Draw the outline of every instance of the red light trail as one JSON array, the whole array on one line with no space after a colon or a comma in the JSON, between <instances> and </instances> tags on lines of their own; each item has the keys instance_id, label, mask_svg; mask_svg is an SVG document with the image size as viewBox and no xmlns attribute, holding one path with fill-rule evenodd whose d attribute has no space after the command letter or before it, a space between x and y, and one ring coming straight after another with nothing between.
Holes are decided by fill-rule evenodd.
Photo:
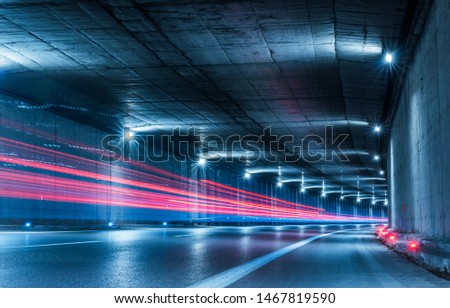
<instances>
[{"instance_id":1,"label":"red light trail","mask_svg":"<svg viewBox=\"0 0 450 308\"><path fill-rule=\"evenodd\" d=\"M324 209L300 204L236 188L208 180L196 181L134 160L126 164L138 170L83 157L0 137L0 161L4 167L0 167L0 197L70 203L140 208L191 213L205 213L213 215L231 215L239 217L254 217L337 221L378 220L374 218L326 213Z\"/></svg>"}]
</instances>

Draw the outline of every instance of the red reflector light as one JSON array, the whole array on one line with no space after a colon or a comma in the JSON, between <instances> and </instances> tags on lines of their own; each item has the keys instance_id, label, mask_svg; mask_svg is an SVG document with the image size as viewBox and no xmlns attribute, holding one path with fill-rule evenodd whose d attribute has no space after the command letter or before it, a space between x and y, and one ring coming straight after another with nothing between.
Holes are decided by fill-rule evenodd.
<instances>
[{"instance_id":1,"label":"red reflector light","mask_svg":"<svg viewBox=\"0 0 450 308\"><path fill-rule=\"evenodd\" d=\"M419 247L419 243L415 241L410 241L408 245L408 246L411 250L415 250Z\"/></svg>"},{"instance_id":2,"label":"red reflector light","mask_svg":"<svg viewBox=\"0 0 450 308\"><path fill-rule=\"evenodd\" d=\"M389 233L387 237L387 239L391 242L395 242L397 239L397 235L394 233Z\"/></svg>"}]
</instances>

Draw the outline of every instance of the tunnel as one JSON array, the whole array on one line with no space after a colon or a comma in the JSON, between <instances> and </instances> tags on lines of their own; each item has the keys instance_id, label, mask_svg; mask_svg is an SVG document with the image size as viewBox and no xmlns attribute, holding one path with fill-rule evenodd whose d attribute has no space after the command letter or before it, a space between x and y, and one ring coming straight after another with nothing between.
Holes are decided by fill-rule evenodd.
<instances>
[{"instance_id":1,"label":"tunnel","mask_svg":"<svg viewBox=\"0 0 450 308\"><path fill-rule=\"evenodd\" d=\"M202 288L401 288L405 287L448 288L450 284L450 163L450 35L450 2L443 0L388 0L184 1L143 0L65 1L5 1L0 2L0 261L0 287L5 288Z\"/></svg>"}]
</instances>

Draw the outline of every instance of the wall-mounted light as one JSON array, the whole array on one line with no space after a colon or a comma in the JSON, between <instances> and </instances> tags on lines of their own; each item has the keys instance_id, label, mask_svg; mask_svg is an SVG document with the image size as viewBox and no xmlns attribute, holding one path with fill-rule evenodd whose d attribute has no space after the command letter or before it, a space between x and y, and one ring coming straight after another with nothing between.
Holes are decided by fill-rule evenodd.
<instances>
[{"instance_id":1,"label":"wall-mounted light","mask_svg":"<svg viewBox=\"0 0 450 308\"><path fill-rule=\"evenodd\" d=\"M385 54L385 58L386 62L391 63L392 63L393 59L393 55L392 54L388 52L388 53Z\"/></svg>"},{"instance_id":2,"label":"wall-mounted light","mask_svg":"<svg viewBox=\"0 0 450 308\"><path fill-rule=\"evenodd\" d=\"M374 127L374 132L377 133L381 133L382 129L381 126L377 125L375 126Z\"/></svg>"},{"instance_id":3,"label":"wall-mounted light","mask_svg":"<svg viewBox=\"0 0 450 308\"><path fill-rule=\"evenodd\" d=\"M305 186L304 174L302 171L301 184L301 192L304 193L306 191Z\"/></svg>"},{"instance_id":4,"label":"wall-mounted light","mask_svg":"<svg viewBox=\"0 0 450 308\"><path fill-rule=\"evenodd\" d=\"M198 161L198 165L201 166L205 166L206 164L206 159L202 157L200 157Z\"/></svg>"},{"instance_id":5,"label":"wall-mounted light","mask_svg":"<svg viewBox=\"0 0 450 308\"><path fill-rule=\"evenodd\" d=\"M321 195L322 197L326 197L326 191L325 180L322 180L322 191Z\"/></svg>"},{"instance_id":6,"label":"wall-mounted light","mask_svg":"<svg viewBox=\"0 0 450 308\"><path fill-rule=\"evenodd\" d=\"M135 134L130 128L126 127L125 126L123 134L124 138L124 140L129 141L134 139Z\"/></svg>"}]
</instances>

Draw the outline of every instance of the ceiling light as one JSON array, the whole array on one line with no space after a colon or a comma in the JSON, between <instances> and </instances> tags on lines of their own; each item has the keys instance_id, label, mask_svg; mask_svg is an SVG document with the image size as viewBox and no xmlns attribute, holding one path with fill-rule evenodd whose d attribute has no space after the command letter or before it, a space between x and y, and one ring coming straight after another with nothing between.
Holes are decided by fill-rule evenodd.
<instances>
[{"instance_id":1,"label":"ceiling light","mask_svg":"<svg viewBox=\"0 0 450 308\"><path fill-rule=\"evenodd\" d=\"M374 160L378 161L380 158L380 156L379 155L375 155L374 158Z\"/></svg>"},{"instance_id":2,"label":"ceiling light","mask_svg":"<svg viewBox=\"0 0 450 308\"><path fill-rule=\"evenodd\" d=\"M374 127L374 131L377 133L380 133L381 131L381 127L377 125Z\"/></svg>"},{"instance_id":3,"label":"ceiling light","mask_svg":"<svg viewBox=\"0 0 450 308\"><path fill-rule=\"evenodd\" d=\"M251 174L249 172L245 172L244 177L246 179L250 179L251 178Z\"/></svg>"},{"instance_id":4,"label":"ceiling light","mask_svg":"<svg viewBox=\"0 0 450 308\"><path fill-rule=\"evenodd\" d=\"M277 186L278 187L282 187L282 185L283 185L281 181L278 181Z\"/></svg>"},{"instance_id":5,"label":"ceiling light","mask_svg":"<svg viewBox=\"0 0 450 308\"><path fill-rule=\"evenodd\" d=\"M324 191L323 190L321 196L324 197L326 197L326 192Z\"/></svg>"},{"instance_id":6,"label":"ceiling light","mask_svg":"<svg viewBox=\"0 0 450 308\"><path fill-rule=\"evenodd\" d=\"M340 200L344 200L344 196L342 194L340 197Z\"/></svg>"},{"instance_id":7,"label":"ceiling light","mask_svg":"<svg viewBox=\"0 0 450 308\"><path fill-rule=\"evenodd\" d=\"M199 157L198 164L200 166L204 166L206 163L206 159L202 157L200 159Z\"/></svg>"},{"instance_id":8,"label":"ceiling light","mask_svg":"<svg viewBox=\"0 0 450 308\"><path fill-rule=\"evenodd\" d=\"M135 135L135 133L128 128L125 128L124 131L124 136L125 140L132 140Z\"/></svg>"},{"instance_id":9,"label":"ceiling light","mask_svg":"<svg viewBox=\"0 0 450 308\"><path fill-rule=\"evenodd\" d=\"M384 173L384 170L380 170L379 173L380 175L384 175L385 171Z\"/></svg>"},{"instance_id":10,"label":"ceiling light","mask_svg":"<svg viewBox=\"0 0 450 308\"><path fill-rule=\"evenodd\" d=\"M302 194L303 193L307 190L303 187L301 189Z\"/></svg>"},{"instance_id":11,"label":"ceiling light","mask_svg":"<svg viewBox=\"0 0 450 308\"><path fill-rule=\"evenodd\" d=\"M385 59L388 63L392 63L393 59L393 58L392 54L388 53L387 54L386 52Z\"/></svg>"}]
</instances>

